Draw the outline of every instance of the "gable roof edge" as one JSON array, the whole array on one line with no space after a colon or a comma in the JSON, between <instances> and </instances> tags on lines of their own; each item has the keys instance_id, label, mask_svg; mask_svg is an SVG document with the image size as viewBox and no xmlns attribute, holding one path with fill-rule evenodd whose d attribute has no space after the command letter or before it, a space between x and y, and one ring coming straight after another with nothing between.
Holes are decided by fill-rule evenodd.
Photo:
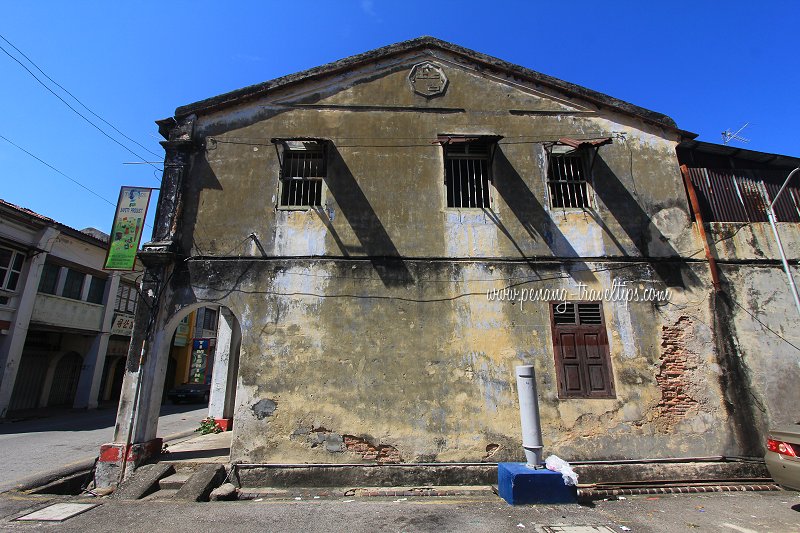
<instances>
[{"instance_id":1,"label":"gable roof edge","mask_svg":"<svg viewBox=\"0 0 800 533\"><path fill-rule=\"evenodd\" d=\"M424 36L379 48L295 73L238 89L180 107L175 110L175 118L182 118L192 114L200 114L207 113L249 101L275 89L282 88L311 79L330 75L353 68L373 60L425 48L438 48L467 58L484 66L508 72L532 82L544 85L602 106L610 107L626 114L635 116L645 121L677 132L686 138L694 138L698 135L678 128L676 122L669 116L630 103L596 91L478 52L429 36Z\"/></svg>"}]
</instances>

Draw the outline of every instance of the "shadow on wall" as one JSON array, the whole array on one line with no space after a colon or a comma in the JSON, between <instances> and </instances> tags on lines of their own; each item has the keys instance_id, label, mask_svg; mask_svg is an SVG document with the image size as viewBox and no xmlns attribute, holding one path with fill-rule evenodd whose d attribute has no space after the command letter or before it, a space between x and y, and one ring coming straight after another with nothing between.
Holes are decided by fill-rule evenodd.
<instances>
[{"instance_id":1,"label":"shadow on wall","mask_svg":"<svg viewBox=\"0 0 800 533\"><path fill-rule=\"evenodd\" d=\"M493 166L495 189L523 227L532 241L542 240L547 244L555 258L570 258L573 266L571 273L588 283L596 279L590 266L580 259L580 255L574 248L566 237L553 222L550 216L501 149L495 151ZM512 243L523 258L527 259L523 244L518 243L507 229L496 216L492 216L493 221Z\"/></svg>"},{"instance_id":2,"label":"shadow on wall","mask_svg":"<svg viewBox=\"0 0 800 533\"><path fill-rule=\"evenodd\" d=\"M660 246L670 257L669 262L653 261L651 264L656 273L667 286L685 288L687 279L690 286L700 286L700 280L692 271L685 260L680 257L680 253L674 249L669 240L651 223L651 218L641 205L641 201L633 196L628 188L608 166L598 153L594 163L593 175L595 194L603 203L636 248L641 256L647 258L649 254L649 242L653 239L660 241Z\"/></svg>"},{"instance_id":3,"label":"shadow on wall","mask_svg":"<svg viewBox=\"0 0 800 533\"><path fill-rule=\"evenodd\" d=\"M328 149L328 174L325 179L328 190L359 241L360 247L356 248L345 246L337 236L335 239L344 256L351 256L357 251L362 256L369 258L373 267L386 287L404 287L414 283L413 277L402 259L398 250L338 150L331 144ZM330 230L332 225L325 221ZM319 216L326 217L325 213Z\"/></svg>"}]
</instances>

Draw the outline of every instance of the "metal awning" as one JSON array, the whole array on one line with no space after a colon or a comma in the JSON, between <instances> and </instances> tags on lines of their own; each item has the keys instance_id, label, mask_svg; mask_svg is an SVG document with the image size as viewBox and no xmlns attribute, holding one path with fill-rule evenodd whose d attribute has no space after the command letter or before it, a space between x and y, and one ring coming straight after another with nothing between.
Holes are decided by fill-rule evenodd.
<instances>
[{"instance_id":1,"label":"metal awning","mask_svg":"<svg viewBox=\"0 0 800 533\"><path fill-rule=\"evenodd\" d=\"M611 137L605 137L593 139L582 139L580 140L567 137L562 137L558 139L557 144L565 145L577 149L583 146L599 147L613 142Z\"/></svg>"},{"instance_id":2,"label":"metal awning","mask_svg":"<svg viewBox=\"0 0 800 533\"><path fill-rule=\"evenodd\" d=\"M476 135L454 134L438 134L436 140L431 143L434 144L439 144L443 145L465 143L493 143L503 138L503 136L495 135Z\"/></svg>"},{"instance_id":3,"label":"metal awning","mask_svg":"<svg viewBox=\"0 0 800 533\"><path fill-rule=\"evenodd\" d=\"M288 138L272 138L271 142L276 145L282 145L283 147L293 151L313 151L323 149L328 141L328 139L308 137L292 137Z\"/></svg>"}]
</instances>

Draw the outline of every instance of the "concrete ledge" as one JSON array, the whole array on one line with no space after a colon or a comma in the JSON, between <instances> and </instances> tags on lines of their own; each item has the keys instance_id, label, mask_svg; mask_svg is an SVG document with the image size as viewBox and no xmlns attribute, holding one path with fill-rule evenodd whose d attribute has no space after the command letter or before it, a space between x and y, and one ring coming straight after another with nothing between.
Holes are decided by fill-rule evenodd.
<instances>
[{"instance_id":1,"label":"concrete ledge","mask_svg":"<svg viewBox=\"0 0 800 533\"><path fill-rule=\"evenodd\" d=\"M35 489L39 492L45 487L65 478L78 474L84 473L88 475L91 471L95 463L95 459L90 459L78 462L67 465L61 468L19 480L13 489L7 490L27 491Z\"/></svg>"},{"instance_id":2,"label":"concrete ledge","mask_svg":"<svg viewBox=\"0 0 800 533\"><path fill-rule=\"evenodd\" d=\"M627 462L619 464L607 463L572 463L573 470L578 474L580 484L645 482L658 481L669 481L676 482L684 480L695 482L725 480L737 480L770 478L769 474L763 461L690 461L686 462L660 462L656 463L646 462Z\"/></svg>"},{"instance_id":3,"label":"concrete ledge","mask_svg":"<svg viewBox=\"0 0 800 533\"><path fill-rule=\"evenodd\" d=\"M207 464L199 467L187 480L174 496L174 500L191 501L208 501L211 491L223 482L226 476L226 472L224 466L217 464Z\"/></svg>"},{"instance_id":4,"label":"concrete ledge","mask_svg":"<svg viewBox=\"0 0 800 533\"><path fill-rule=\"evenodd\" d=\"M123 482L114 493L113 498L123 500L137 500L156 490L158 481L162 478L175 473L174 466L167 464L158 464L152 464L144 465L137 469L132 476Z\"/></svg>"},{"instance_id":5,"label":"concrete ledge","mask_svg":"<svg viewBox=\"0 0 800 533\"><path fill-rule=\"evenodd\" d=\"M443 464L349 465L239 465L233 464L234 473L240 487L330 487L353 486L384 487L429 485L434 486L463 485L490 485L495 483L497 478L496 464Z\"/></svg>"},{"instance_id":6,"label":"concrete ledge","mask_svg":"<svg viewBox=\"0 0 800 533\"><path fill-rule=\"evenodd\" d=\"M241 487L366 487L494 485L497 481L497 463L402 463L398 464L257 464L232 464L234 481ZM674 463L666 460L658 462L582 462L572 463L581 485L638 482L719 482L742 482L761 483L770 477L763 462L723 460L693 461L678 459Z\"/></svg>"}]
</instances>

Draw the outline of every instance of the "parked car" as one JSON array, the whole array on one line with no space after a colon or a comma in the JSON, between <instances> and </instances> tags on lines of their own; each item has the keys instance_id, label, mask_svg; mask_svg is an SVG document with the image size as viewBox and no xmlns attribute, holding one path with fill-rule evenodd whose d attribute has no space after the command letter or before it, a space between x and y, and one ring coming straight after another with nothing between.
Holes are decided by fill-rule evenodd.
<instances>
[{"instance_id":1,"label":"parked car","mask_svg":"<svg viewBox=\"0 0 800 533\"><path fill-rule=\"evenodd\" d=\"M765 461L770 474L776 483L786 488L800 490L800 424L796 424L772 429L768 432L767 451L765 455Z\"/></svg>"},{"instance_id":2,"label":"parked car","mask_svg":"<svg viewBox=\"0 0 800 533\"><path fill-rule=\"evenodd\" d=\"M194 383L185 383L168 391L167 396L170 401L175 404L182 402L193 403L208 403L210 395L210 384Z\"/></svg>"}]
</instances>

